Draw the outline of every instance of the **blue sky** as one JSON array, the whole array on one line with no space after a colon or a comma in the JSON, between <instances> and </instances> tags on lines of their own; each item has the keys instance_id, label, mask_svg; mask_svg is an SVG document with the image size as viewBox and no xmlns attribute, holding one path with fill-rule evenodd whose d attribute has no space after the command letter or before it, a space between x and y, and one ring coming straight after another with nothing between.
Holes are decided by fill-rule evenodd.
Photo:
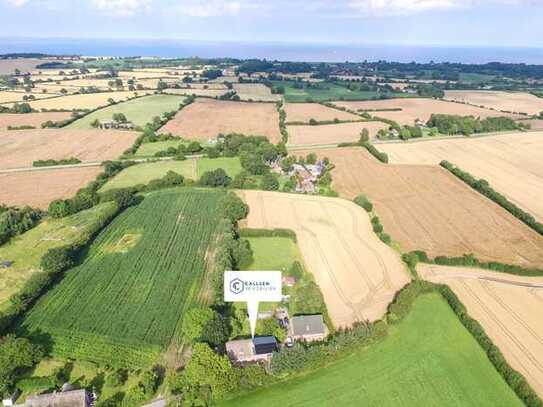
<instances>
[{"instance_id":1,"label":"blue sky","mask_svg":"<svg viewBox=\"0 0 543 407\"><path fill-rule=\"evenodd\" d=\"M543 0L287 0L0 0L1 37L139 38L268 42L314 42L379 44L520 46L540 47L543 36Z\"/></svg>"}]
</instances>

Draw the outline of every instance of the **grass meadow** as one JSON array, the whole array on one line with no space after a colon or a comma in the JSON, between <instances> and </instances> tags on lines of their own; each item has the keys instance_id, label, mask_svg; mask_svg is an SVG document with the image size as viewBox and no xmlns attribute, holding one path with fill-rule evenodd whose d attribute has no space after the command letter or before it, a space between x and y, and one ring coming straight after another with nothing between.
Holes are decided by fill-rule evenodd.
<instances>
[{"instance_id":1,"label":"grass meadow","mask_svg":"<svg viewBox=\"0 0 543 407\"><path fill-rule=\"evenodd\" d=\"M426 294L417 299L411 311L404 321L390 329L389 334L383 341L343 358L324 368L296 379L291 379L235 399L219 403L220 407L242 406L246 407L331 406L475 406L502 407L523 406L520 401L490 363L484 352L462 325L446 303L438 294Z\"/></svg>"},{"instance_id":2,"label":"grass meadow","mask_svg":"<svg viewBox=\"0 0 543 407\"><path fill-rule=\"evenodd\" d=\"M96 120L112 120L113 114L119 113L123 113L129 121L133 122L136 126L143 126L147 123L151 122L155 116L161 116L164 112L176 111L183 102L185 98L183 96L167 95L151 95L112 105L96 111L72 123L67 127L74 129L87 129L92 128L91 123Z\"/></svg>"}]
</instances>

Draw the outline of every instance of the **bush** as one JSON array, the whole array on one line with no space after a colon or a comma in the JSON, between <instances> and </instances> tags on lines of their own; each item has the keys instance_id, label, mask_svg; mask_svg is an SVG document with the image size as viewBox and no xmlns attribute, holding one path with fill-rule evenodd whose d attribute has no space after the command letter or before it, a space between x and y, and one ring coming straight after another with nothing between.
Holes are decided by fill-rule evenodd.
<instances>
[{"instance_id":1,"label":"bush","mask_svg":"<svg viewBox=\"0 0 543 407\"><path fill-rule=\"evenodd\" d=\"M354 200L355 203L365 209L368 213L372 212L373 208L373 205L365 195L358 195Z\"/></svg>"},{"instance_id":2,"label":"bush","mask_svg":"<svg viewBox=\"0 0 543 407\"><path fill-rule=\"evenodd\" d=\"M362 146L366 148L372 155L380 161L384 163L388 163L389 161L388 156L385 152L380 152L374 145L369 142L367 142L362 144Z\"/></svg>"},{"instance_id":3,"label":"bush","mask_svg":"<svg viewBox=\"0 0 543 407\"><path fill-rule=\"evenodd\" d=\"M47 273L54 274L61 272L68 269L73 266L74 262L72 248L69 246L64 246L60 247L54 248L48 250L42 258L40 264L41 268Z\"/></svg>"},{"instance_id":4,"label":"bush","mask_svg":"<svg viewBox=\"0 0 543 407\"><path fill-rule=\"evenodd\" d=\"M199 182L201 186L218 187L226 187L230 185L231 179L221 167L217 169L212 171L208 171L203 174L202 175Z\"/></svg>"}]
</instances>

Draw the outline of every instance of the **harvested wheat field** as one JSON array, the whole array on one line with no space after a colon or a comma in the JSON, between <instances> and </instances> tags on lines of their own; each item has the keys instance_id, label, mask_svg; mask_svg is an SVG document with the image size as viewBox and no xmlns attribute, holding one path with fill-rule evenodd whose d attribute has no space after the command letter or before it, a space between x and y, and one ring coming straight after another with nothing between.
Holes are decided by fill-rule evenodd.
<instances>
[{"instance_id":1,"label":"harvested wheat field","mask_svg":"<svg viewBox=\"0 0 543 407\"><path fill-rule=\"evenodd\" d=\"M72 197L80 189L95 179L98 174L103 171L101 167L79 167L81 168L57 169L51 169L26 172L4 173L0 173L0 203L8 205L23 206L27 205L43 209L47 209L50 202L56 199L63 199Z\"/></svg>"},{"instance_id":2,"label":"harvested wheat field","mask_svg":"<svg viewBox=\"0 0 543 407\"><path fill-rule=\"evenodd\" d=\"M357 321L376 320L382 317L397 291L409 282L410 278L402 263L398 254L379 240L373 232L369 218L363 210L353 203L342 199L259 191L245 191L241 193L251 209L245 224L249 228L285 228L295 231L305 265L313 274L323 294L330 317L336 327L349 326Z\"/></svg>"},{"instance_id":3,"label":"harvested wheat field","mask_svg":"<svg viewBox=\"0 0 543 407\"><path fill-rule=\"evenodd\" d=\"M138 136L136 132L105 130L40 129L34 130L0 131L0 169L31 167L34 160L77 158L83 161L101 161L118 158L126 149L132 145Z\"/></svg>"},{"instance_id":4,"label":"harvested wheat field","mask_svg":"<svg viewBox=\"0 0 543 407\"><path fill-rule=\"evenodd\" d=\"M167 94L182 95L191 95L209 97L219 97L225 94L228 91L225 89L213 89L191 88L168 88L162 92Z\"/></svg>"},{"instance_id":5,"label":"harvested wheat field","mask_svg":"<svg viewBox=\"0 0 543 407\"><path fill-rule=\"evenodd\" d=\"M0 130L6 130L10 126L14 127L17 126L32 126L38 128L40 128L42 124L48 121L58 122L71 118L71 112L48 112L46 113L38 113L16 114L6 114L4 113L0 114Z\"/></svg>"},{"instance_id":6,"label":"harvested wheat field","mask_svg":"<svg viewBox=\"0 0 543 407\"><path fill-rule=\"evenodd\" d=\"M371 101L340 102L332 102L338 106L347 108L356 111L361 111L368 110L371 115L395 121L402 125L413 125L416 119L427 121L433 113L438 114L446 114L466 116L470 115L476 117L484 118L488 117L505 116L518 117L512 115L468 105L465 104L432 99L414 98L400 98L398 99L391 99ZM370 111L376 109L399 109L403 109L400 111Z\"/></svg>"},{"instance_id":7,"label":"harvested wheat field","mask_svg":"<svg viewBox=\"0 0 543 407\"><path fill-rule=\"evenodd\" d=\"M364 129L368 130L371 138L374 138L379 130L388 128L389 125L381 122L373 121L355 122L325 125L295 125L287 126L287 130L289 135L289 146L328 144L336 144L346 142L352 142L360 140L360 132Z\"/></svg>"},{"instance_id":8,"label":"harvested wheat field","mask_svg":"<svg viewBox=\"0 0 543 407\"><path fill-rule=\"evenodd\" d=\"M477 269L419 264L418 269L422 278L436 283L447 284L455 293L466 307L470 316L478 321L512 367L523 375L539 396L543 396L543 319L540 311L543 304L543 277L521 277Z\"/></svg>"},{"instance_id":9,"label":"harvested wheat field","mask_svg":"<svg viewBox=\"0 0 543 407\"><path fill-rule=\"evenodd\" d=\"M531 130L543 130L543 120L539 119L531 119L527 120L519 120L518 123L522 123L528 125L529 125Z\"/></svg>"},{"instance_id":10,"label":"harvested wheat field","mask_svg":"<svg viewBox=\"0 0 543 407\"><path fill-rule=\"evenodd\" d=\"M51 60L44 59L26 58L18 58L14 59L0 59L0 75L7 75L14 74L15 70L18 69L23 72L29 72L35 69L39 65L47 62L51 62Z\"/></svg>"},{"instance_id":11,"label":"harvested wheat field","mask_svg":"<svg viewBox=\"0 0 543 407\"><path fill-rule=\"evenodd\" d=\"M208 140L214 138L220 133L225 134L235 132L247 135L266 136L271 142L276 143L282 139L279 129L279 116L275 104L271 103L254 103L227 101L220 101L212 99L196 99L196 101L179 112L175 117L159 130L160 133L171 133L192 140Z\"/></svg>"},{"instance_id":12,"label":"harvested wheat field","mask_svg":"<svg viewBox=\"0 0 543 407\"><path fill-rule=\"evenodd\" d=\"M319 121L330 121L337 119L342 121L357 120L362 120L359 116L346 112L340 110L327 107L318 103L287 103L283 106L286 113L286 122L308 123L312 119Z\"/></svg>"},{"instance_id":13,"label":"harvested wheat field","mask_svg":"<svg viewBox=\"0 0 543 407\"><path fill-rule=\"evenodd\" d=\"M266 101L278 101L282 98L280 95L272 94L271 89L263 84L255 83L236 83L232 85L234 89L241 100Z\"/></svg>"},{"instance_id":14,"label":"harvested wheat field","mask_svg":"<svg viewBox=\"0 0 543 407\"><path fill-rule=\"evenodd\" d=\"M416 143L394 144L379 144L379 148L388 154L391 162L405 164L437 164L443 160L449 161L467 171L476 177L486 179L494 189L506 196L517 205L524 209L543 222L543 155L543 130L542 132L512 133L485 137L427 141Z\"/></svg>"},{"instance_id":15,"label":"harvested wheat field","mask_svg":"<svg viewBox=\"0 0 543 407\"><path fill-rule=\"evenodd\" d=\"M23 97L31 95L29 93L14 91L0 91L0 104L9 104L25 102L24 101ZM37 99L48 97L51 97L51 95L43 94L35 94L31 94Z\"/></svg>"},{"instance_id":16,"label":"harvested wheat field","mask_svg":"<svg viewBox=\"0 0 543 407\"><path fill-rule=\"evenodd\" d=\"M148 93L144 91L134 92L127 91L125 92L108 92L88 94L71 95L40 100L31 102L30 104L32 108L37 110L46 109L62 109L66 110L79 109L93 109L108 105L108 100L111 98L117 102L124 101L137 95Z\"/></svg>"},{"instance_id":17,"label":"harvested wheat field","mask_svg":"<svg viewBox=\"0 0 543 407\"><path fill-rule=\"evenodd\" d=\"M543 109L543 99L529 93L521 92L487 91L468 90L466 91L451 91L447 90L445 93L445 99L467 103L478 106L483 106L487 108L502 111L522 113L532 115L539 114Z\"/></svg>"},{"instance_id":18,"label":"harvested wheat field","mask_svg":"<svg viewBox=\"0 0 543 407\"><path fill-rule=\"evenodd\" d=\"M403 251L424 250L432 257L441 256L461 256L470 252L483 261L494 261L531 267L543 267L543 237L515 218L502 208L472 189L447 171L436 166L381 164L363 148L338 148L313 151L322 157L328 157L335 167L332 173L332 187L341 197L352 199L363 192L372 201L387 233L400 244Z\"/></svg>"}]
</instances>

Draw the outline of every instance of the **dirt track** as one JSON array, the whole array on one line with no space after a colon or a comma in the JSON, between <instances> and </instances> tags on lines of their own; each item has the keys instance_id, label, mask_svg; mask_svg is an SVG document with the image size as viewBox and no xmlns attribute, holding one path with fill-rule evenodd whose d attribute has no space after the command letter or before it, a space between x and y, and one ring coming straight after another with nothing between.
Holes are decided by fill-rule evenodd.
<instances>
[{"instance_id":1,"label":"dirt track","mask_svg":"<svg viewBox=\"0 0 543 407\"><path fill-rule=\"evenodd\" d=\"M55 169L32 172L24 172L0 174L0 202L8 205L23 206L27 205L43 209L47 209L49 203L55 199L66 198L72 197L77 191L91 181L95 179L97 174L104 170L100 167L86 167L82 168L62 169Z\"/></svg>"},{"instance_id":2,"label":"dirt track","mask_svg":"<svg viewBox=\"0 0 543 407\"><path fill-rule=\"evenodd\" d=\"M193 140L207 140L215 137L219 134L240 133L247 135L266 136L271 142L276 143L282 139L279 130L279 116L274 103L256 103L225 101L220 101L212 99L198 99L193 103L186 107L158 131L162 133L169 133Z\"/></svg>"},{"instance_id":3,"label":"dirt track","mask_svg":"<svg viewBox=\"0 0 543 407\"><path fill-rule=\"evenodd\" d=\"M0 169L5 169L23 167L31 167L34 160L61 159L76 157L83 161L98 161L118 158L124 150L131 146L139 134L135 132L119 131L55 129L42 129L36 130L0 131Z\"/></svg>"},{"instance_id":4,"label":"dirt track","mask_svg":"<svg viewBox=\"0 0 543 407\"><path fill-rule=\"evenodd\" d=\"M355 321L368 320L372 321L382 317L397 290L409 282L410 278L402 263L398 254L380 241L372 231L369 218L363 210L351 202L336 198L330 198L272 192L244 191L242 193L250 207L250 212L246 222L248 228L286 228L295 231L303 258L308 270L312 272L323 293L331 319L336 327L349 326Z\"/></svg>"},{"instance_id":5,"label":"dirt track","mask_svg":"<svg viewBox=\"0 0 543 407\"><path fill-rule=\"evenodd\" d=\"M543 304L543 277L521 277L477 269L420 264L418 268L419 274L425 279L430 281L449 285L466 307L470 315L481 323L487 334L498 347L512 367L522 373L537 393L543 397L543 319L540 311Z\"/></svg>"},{"instance_id":6,"label":"dirt track","mask_svg":"<svg viewBox=\"0 0 543 407\"><path fill-rule=\"evenodd\" d=\"M333 182L332 187L343 197L351 199L364 192L373 203L386 231L399 243L404 251L423 250L433 257L441 255L456 256L472 253L482 260L516 264L531 267L543 267L543 237L515 218L499 206L473 190L442 168L435 166L381 164L360 147L314 150L320 157L328 157L335 166L332 174ZM309 152L296 151L297 155Z\"/></svg>"},{"instance_id":7,"label":"dirt track","mask_svg":"<svg viewBox=\"0 0 543 407\"><path fill-rule=\"evenodd\" d=\"M464 170L479 178L483 178L490 182L493 188L506 196L517 205L523 208L543 223L543 155L543 131L539 132L515 133L469 139L439 140L414 143L390 144L379 144L379 149L387 153L392 163L405 164L437 164L443 160L447 160L459 166Z\"/></svg>"}]
</instances>

